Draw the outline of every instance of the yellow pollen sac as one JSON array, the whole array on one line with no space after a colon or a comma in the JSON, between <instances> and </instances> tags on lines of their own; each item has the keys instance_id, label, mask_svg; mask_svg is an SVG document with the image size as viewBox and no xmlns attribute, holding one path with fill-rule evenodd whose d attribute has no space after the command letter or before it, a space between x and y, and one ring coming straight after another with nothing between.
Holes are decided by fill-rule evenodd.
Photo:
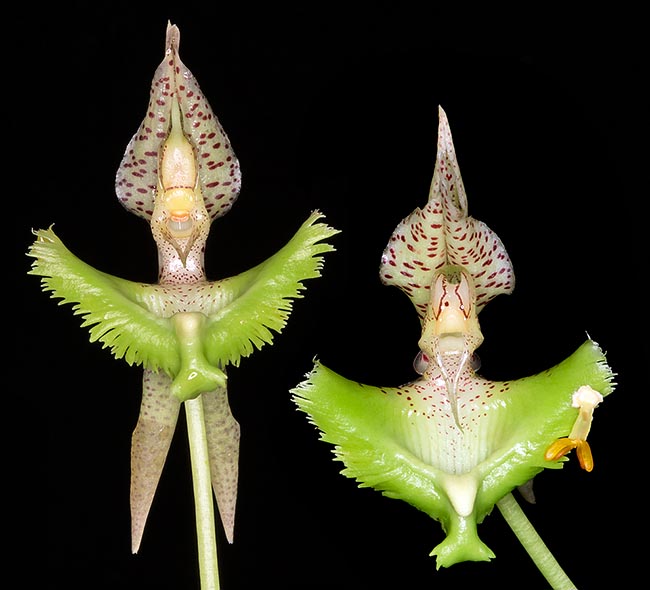
<instances>
[{"instance_id":1,"label":"yellow pollen sac","mask_svg":"<svg viewBox=\"0 0 650 590\"><path fill-rule=\"evenodd\" d=\"M177 222L183 222L188 220L189 216L189 211L185 210L170 210L170 220Z\"/></svg>"},{"instance_id":2,"label":"yellow pollen sac","mask_svg":"<svg viewBox=\"0 0 650 590\"><path fill-rule=\"evenodd\" d=\"M172 188L165 191L163 197L164 207L174 221L182 221L187 219L191 210L195 207L196 199L193 189L183 188Z\"/></svg>"},{"instance_id":3,"label":"yellow pollen sac","mask_svg":"<svg viewBox=\"0 0 650 590\"><path fill-rule=\"evenodd\" d=\"M482 340L475 309L475 294L471 276L463 268L450 266L438 272L431 286L431 295L428 312L428 316L432 326L432 335L437 336L442 336L450 334L461 335L469 334Z\"/></svg>"},{"instance_id":4,"label":"yellow pollen sac","mask_svg":"<svg viewBox=\"0 0 650 590\"><path fill-rule=\"evenodd\" d=\"M555 461L559 459L575 448L580 467L588 472L592 472L594 465L593 456L589 445L586 440L569 438L557 438L547 449L543 458L548 461Z\"/></svg>"},{"instance_id":5,"label":"yellow pollen sac","mask_svg":"<svg viewBox=\"0 0 650 590\"><path fill-rule=\"evenodd\" d=\"M186 188L174 188L166 190L163 196L161 206L165 213L167 220L167 227L171 234L176 238L188 238L192 233L194 225L194 221L191 215L197 204L197 199L193 190Z\"/></svg>"},{"instance_id":6,"label":"yellow pollen sac","mask_svg":"<svg viewBox=\"0 0 650 590\"><path fill-rule=\"evenodd\" d=\"M580 467L588 472L592 471L594 466L593 456L589 445L586 439L591 427L593 419L593 411L603 398L601 394L589 386L582 386L572 395L573 406L580 410L568 437L556 439L547 449L544 456L545 460L554 461L559 459L575 448Z\"/></svg>"},{"instance_id":7,"label":"yellow pollen sac","mask_svg":"<svg viewBox=\"0 0 650 590\"><path fill-rule=\"evenodd\" d=\"M439 334L448 334L459 333L461 334L467 331L467 320L461 310L457 309L443 309L439 316L436 326L436 332Z\"/></svg>"},{"instance_id":8,"label":"yellow pollen sac","mask_svg":"<svg viewBox=\"0 0 650 590\"><path fill-rule=\"evenodd\" d=\"M583 440L578 440L576 447L576 452L578 459L581 468L590 473L593 469L594 465L593 456L589 445L587 441Z\"/></svg>"},{"instance_id":9,"label":"yellow pollen sac","mask_svg":"<svg viewBox=\"0 0 650 590\"><path fill-rule=\"evenodd\" d=\"M566 437L554 440L546 450L544 456L545 460L550 461L555 461L564 456L577 446L577 441Z\"/></svg>"}]
</instances>

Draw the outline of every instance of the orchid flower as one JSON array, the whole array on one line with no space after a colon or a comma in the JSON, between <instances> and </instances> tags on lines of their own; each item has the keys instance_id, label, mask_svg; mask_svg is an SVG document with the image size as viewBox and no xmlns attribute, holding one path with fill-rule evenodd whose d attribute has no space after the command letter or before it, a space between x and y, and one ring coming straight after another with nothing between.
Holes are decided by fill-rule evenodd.
<instances>
[{"instance_id":1,"label":"orchid flower","mask_svg":"<svg viewBox=\"0 0 650 590\"><path fill-rule=\"evenodd\" d=\"M500 239L487 225L469 216L466 196L446 115L440 107L436 164L427 204L399 223L381 257L380 277L383 284L399 287L412 301L421 324L420 350L413 365L419 377L399 387L367 386L343 377L317 361L305 380L292 390L293 400L319 430L323 441L334 445L335 458L345 464L342 474L391 498L403 500L441 523L446 538L431 551L439 568L465 561L489 561L495 554L479 537L477 527L496 504L547 580L557 589L574 587L531 526L510 491L525 485L544 468L560 469L567 453L576 447L581 466L591 471L594 462L586 439L596 405L613 390L613 375L598 344L589 339L562 363L535 376L496 383L478 375L474 353L483 340L478 318L479 311L497 295L511 293L515 286L511 261Z\"/></svg>"},{"instance_id":2,"label":"orchid flower","mask_svg":"<svg viewBox=\"0 0 650 590\"><path fill-rule=\"evenodd\" d=\"M132 552L138 552L147 518L174 433L181 406L185 406L194 482L201 582L203 588L219 587L212 495L214 491L226 538L232 543L237 493L240 429L228 404L226 368L273 340L273 333L283 330L292 308L292 300L301 297L302 281L320 276L323 254L334 249L325 241L338 232L321 222L322 214L315 210L286 245L267 260L238 275L223 280L207 281L204 266L204 250L212 221L228 212L241 191L240 167L229 140L192 74L179 58L180 29L168 23L164 58L155 72L146 116L128 145L116 176L116 193L123 207L148 221L158 249L159 275L157 284L143 284L108 275L83 262L65 247L52 228L35 231L36 239L27 254L34 258L30 274L40 276L42 287L83 317L82 327L89 327L91 341L99 341L118 358L144 367L141 411L132 438L131 465L131 488Z\"/></svg>"}]
</instances>

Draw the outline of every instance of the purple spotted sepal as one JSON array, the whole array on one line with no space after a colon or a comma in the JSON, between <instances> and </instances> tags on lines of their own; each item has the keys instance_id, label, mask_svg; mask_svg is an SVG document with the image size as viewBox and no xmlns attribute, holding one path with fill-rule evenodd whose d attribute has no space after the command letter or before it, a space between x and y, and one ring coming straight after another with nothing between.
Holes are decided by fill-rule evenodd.
<instances>
[{"instance_id":1,"label":"purple spotted sepal","mask_svg":"<svg viewBox=\"0 0 650 590\"><path fill-rule=\"evenodd\" d=\"M183 133L194 149L197 165L198 183L211 221L227 213L237 198L241 188L241 177L239 164L230 142L192 73L183 63L179 56L180 33L177 26L168 24L166 35L165 57L156 70L152 81L149 104L143 121L128 145L117 173L115 187L119 201L130 211L149 221L153 213L155 200L159 187L161 149L171 129L172 113L176 101L180 109Z\"/></svg>"},{"instance_id":2,"label":"purple spotted sepal","mask_svg":"<svg viewBox=\"0 0 650 590\"><path fill-rule=\"evenodd\" d=\"M506 250L498 236L484 223L469 216L467 198L458 163L447 117L443 109L439 107L439 119L437 155L428 201L422 209L417 208L397 226L382 255L380 269L380 277L383 284L397 286L409 296L422 318L426 312L433 275L445 265L456 265L467 269L473 277L478 312L489 301L499 294L510 294L514 288L514 275L512 265Z\"/></svg>"}]
</instances>

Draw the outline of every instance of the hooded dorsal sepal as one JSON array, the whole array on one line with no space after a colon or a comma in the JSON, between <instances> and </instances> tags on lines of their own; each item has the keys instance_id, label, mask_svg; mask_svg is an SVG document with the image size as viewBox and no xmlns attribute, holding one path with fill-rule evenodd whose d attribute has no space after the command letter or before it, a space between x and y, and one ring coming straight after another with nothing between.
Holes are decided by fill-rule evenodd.
<instances>
[{"instance_id":1,"label":"hooded dorsal sepal","mask_svg":"<svg viewBox=\"0 0 650 590\"><path fill-rule=\"evenodd\" d=\"M439 107L439 125L436 163L427 203L422 209L417 208L396 227L382 256L380 268L380 277L383 284L397 286L407 294L414 304L421 318L425 316L430 296L429 292L435 273L445 265L457 265L465 268L471 274L476 294L477 313L489 301L497 295L511 293L514 288L514 273L510 259L499 237L484 223L468 215L467 198L459 168L448 120L443 109Z\"/></svg>"},{"instance_id":2,"label":"hooded dorsal sepal","mask_svg":"<svg viewBox=\"0 0 650 590\"><path fill-rule=\"evenodd\" d=\"M129 211L149 220L152 214L160 177L159 167L162 147L169 134L172 120L172 112L176 103L180 108L183 131L195 152L197 161L198 182L211 221L227 213L238 196L241 188L241 176L239 164L229 140L191 71L184 65L179 56L180 31L175 25L167 24L165 56L154 74L147 113L138 130L129 143L116 176L116 192L119 200Z\"/></svg>"}]
</instances>

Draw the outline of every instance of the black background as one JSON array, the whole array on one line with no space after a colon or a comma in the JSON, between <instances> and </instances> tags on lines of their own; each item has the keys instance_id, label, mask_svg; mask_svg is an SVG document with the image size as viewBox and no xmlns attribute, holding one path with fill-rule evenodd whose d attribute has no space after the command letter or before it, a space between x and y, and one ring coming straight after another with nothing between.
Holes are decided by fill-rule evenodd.
<instances>
[{"instance_id":1,"label":"black background","mask_svg":"<svg viewBox=\"0 0 650 590\"><path fill-rule=\"evenodd\" d=\"M59 307L40 291L36 277L26 277L31 230L55 224L56 232L74 253L101 270L133 280L156 281L156 251L146 223L125 211L114 197L113 179L125 148L145 113L151 78L163 54L167 19L181 27L181 58L194 73L231 140L243 168L243 191L231 212L213 224L205 261L209 279L225 278L249 268L281 248L314 208L342 233L332 240L337 250L327 256L322 278L310 281L281 336L228 372L231 405L242 429L240 488L234 546L228 546L218 529L223 590L258 588L354 589L485 587L542 589L547 586L495 508L478 531L497 556L491 563L465 563L437 571L428 552L444 538L440 525L408 505L385 498L337 474L342 467L290 399L289 390L303 379L316 356L342 375L368 384L394 386L410 380L420 326L407 296L379 283L380 255L397 222L426 201L435 158L438 104L448 114L471 211L499 234L513 261L517 282L514 294L494 300L481 314L483 375L508 380L539 372L561 361L590 336L602 345L617 376L618 388L597 410L590 439L597 467L590 475L580 470L574 457L562 470L540 474L535 480L537 503L523 508L579 589L598 588L605 579L637 568L634 531L643 531L647 509L642 479L647 460L647 388L640 376L648 357L645 277L647 189L640 181L648 159L640 153L648 101L643 96L641 16L621 4L603 9L471 7L402 2L273 4L188 2L175 4L72 3L5 23L5 99L7 214L15 234L11 250L17 263L18 311L4 310L14 333L14 384L7 388L8 459L17 463L14 481L21 535L16 543L26 581L43 575L43 588L198 588L191 482L183 419L179 424L137 557L131 555L128 505L130 437L139 411L141 369L116 361L89 338L68 306Z\"/></svg>"}]
</instances>

